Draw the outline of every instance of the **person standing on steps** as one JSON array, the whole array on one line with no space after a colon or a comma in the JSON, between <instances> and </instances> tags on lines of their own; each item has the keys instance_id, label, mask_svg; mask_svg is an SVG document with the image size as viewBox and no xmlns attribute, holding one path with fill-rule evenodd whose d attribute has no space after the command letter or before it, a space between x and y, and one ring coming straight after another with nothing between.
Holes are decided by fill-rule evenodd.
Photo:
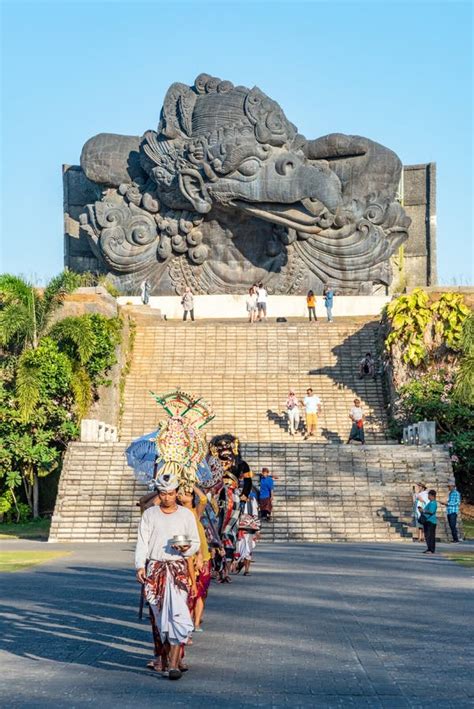
<instances>
[{"instance_id":1,"label":"person standing on steps","mask_svg":"<svg viewBox=\"0 0 474 709\"><path fill-rule=\"evenodd\" d=\"M289 435L294 436L298 432L300 421L299 402L294 389L290 388L286 402L286 410L288 419L289 431Z\"/></svg>"},{"instance_id":2,"label":"person standing on steps","mask_svg":"<svg viewBox=\"0 0 474 709\"><path fill-rule=\"evenodd\" d=\"M268 294L262 283L259 283L257 290L257 299L258 321L266 321L267 317L267 306Z\"/></svg>"},{"instance_id":3,"label":"person standing on steps","mask_svg":"<svg viewBox=\"0 0 474 709\"><path fill-rule=\"evenodd\" d=\"M267 467L263 467L261 473L260 480L259 503L261 519L267 521L271 520L273 505L273 497L274 481L269 469Z\"/></svg>"},{"instance_id":4,"label":"person standing on steps","mask_svg":"<svg viewBox=\"0 0 474 709\"><path fill-rule=\"evenodd\" d=\"M364 426L364 415L359 398L354 399L354 404L349 413L349 417L352 422L352 426L347 443L349 444L352 440L359 441L362 445L365 443Z\"/></svg>"},{"instance_id":5,"label":"person standing on steps","mask_svg":"<svg viewBox=\"0 0 474 709\"><path fill-rule=\"evenodd\" d=\"M313 317L315 322L317 321L316 310L316 298L313 291L309 289L306 299L308 311L309 321L311 323Z\"/></svg>"},{"instance_id":6,"label":"person standing on steps","mask_svg":"<svg viewBox=\"0 0 474 709\"><path fill-rule=\"evenodd\" d=\"M451 531L453 543L458 543L459 539L457 527L457 520L461 502L461 498L460 494L457 490L455 481L451 480L448 484L449 494L447 503L440 503L446 506L446 512L449 526Z\"/></svg>"},{"instance_id":7,"label":"person standing on steps","mask_svg":"<svg viewBox=\"0 0 474 709\"><path fill-rule=\"evenodd\" d=\"M307 389L307 394L302 403L305 407L306 425L306 432L305 441L309 438L317 435L318 414L321 412L322 404L321 399L313 393L312 387Z\"/></svg>"},{"instance_id":8,"label":"person standing on steps","mask_svg":"<svg viewBox=\"0 0 474 709\"><path fill-rule=\"evenodd\" d=\"M151 290L151 286L147 280L146 279L141 283L140 290L141 298L142 302L145 306L149 304L149 298Z\"/></svg>"},{"instance_id":9,"label":"person standing on steps","mask_svg":"<svg viewBox=\"0 0 474 709\"><path fill-rule=\"evenodd\" d=\"M183 321L187 320L188 313L190 314L192 322L194 319L194 298L190 288L186 286L185 292L182 298L181 303L183 307Z\"/></svg>"},{"instance_id":10,"label":"person standing on steps","mask_svg":"<svg viewBox=\"0 0 474 709\"><path fill-rule=\"evenodd\" d=\"M149 605L155 652L155 660L152 664L151 669L167 671L170 680L179 680L185 668L180 662L182 649L190 637L194 627L188 605L188 594L191 588L191 582L186 557L191 557L199 551L200 540L195 518L193 512L177 505L177 495L178 481L175 476L164 474L158 478L157 485L160 504L147 508L142 516L138 530L138 537L135 554L136 580L144 586L145 597ZM180 543L173 543L173 537L181 537Z\"/></svg>"},{"instance_id":11,"label":"person standing on steps","mask_svg":"<svg viewBox=\"0 0 474 709\"><path fill-rule=\"evenodd\" d=\"M436 492L434 489L428 491L429 502L423 508L419 505L420 515L420 520L423 524L424 531L427 548L423 553L435 554L437 517L436 516L437 509Z\"/></svg>"},{"instance_id":12,"label":"person standing on steps","mask_svg":"<svg viewBox=\"0 0 474 709\"><path fill-rule=\"evenodd\" d=\"M335 293L331 285L327 285L324 290L324 300L327 313L327 318L328 322L333 322L332 311Z\"/></svg>"},{"instance_id":13,"label":"person standing on steps","mask_svg":"<svg viewBox=\"0 0 474 709\"><path fill-rule=\"evenodd\" d=\"M246 307L248 315L248 321L251 323L255 323L257 316L257 294L256 290L254 286L249 289L246 301Z\"/></svg>"}]
</instances>

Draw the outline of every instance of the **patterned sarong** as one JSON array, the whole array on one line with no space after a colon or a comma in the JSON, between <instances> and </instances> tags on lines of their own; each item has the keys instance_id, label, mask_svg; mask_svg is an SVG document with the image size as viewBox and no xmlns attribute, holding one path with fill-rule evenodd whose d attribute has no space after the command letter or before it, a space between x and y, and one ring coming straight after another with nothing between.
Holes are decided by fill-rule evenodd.
<instances>
[{"instance_id":1,"label":"patterned sarong","mask_svg":"<svg viewBox=\"0 0 474 709\"><path fill-rule=\"evenodd\" d=\"M159 647L160 643L168 642L172 645L182 645L187 641L194 628L188 604L189 592L191 586L186 559L180 558L175 560L163 561L150 561L147 566L147 574L144 589L145 597L149 604L155 645L155 653L159 654Z\"/></svg>"}]
</instances>

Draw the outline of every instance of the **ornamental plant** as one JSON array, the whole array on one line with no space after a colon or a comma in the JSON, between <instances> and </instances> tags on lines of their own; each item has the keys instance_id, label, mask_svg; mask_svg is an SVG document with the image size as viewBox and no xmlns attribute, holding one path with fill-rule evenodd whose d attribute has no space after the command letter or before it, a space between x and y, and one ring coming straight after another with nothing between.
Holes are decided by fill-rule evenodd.
<instances>
[{"instance_id":1,"label":"ornamental plant","mask_svg":"<svg viewBox=\"0 0 474 709\"><path fill-rule=\"evenodd\" d=\"M18 521L24 514L21 499L26 501L34 517L39 516L39 479L48 475L59 468L67 443L78 436L80 420L87 412L100 384L107 383L106 373L116 361L115 351L120 339L121 321L117 318L109 318L96 314L65 318L53 324L53 316L61 305L65 295L77 286L77 275L66 272L51 281L43 292L16 276L0 276L0 349L1 358L0 383L0 514L14 515Z\"/></svg>"},{"instance_id":2,"label":"ornamental plant","mask_svg":"<svg viewBox=\"0 0 474 709\"><path fill-rule=\"evenodd\" d=\"M430 305L428 294L417 288L411 294L394 299L386 308L383 319L386 334L385 350L396 393L391 424L392 431L400 434L403 426L409 423L426 419L436 421L438 441L448 445L457 480L464 494L474 500L474 315L465 304L463 296L457 293L445 293Z\"/></svg>"},{"instance_id":3,"label":"ornamental plant","mask_svg":"<svg viewBox=\"0 0 474 709\"><path fill-rule=\"evenodd\" d=\"M432 318L432 312L430 308L428 295L422 289L415 289L411 294L401 296L387 305L386 311L390 323L391 331L385 341L386 347L399 346L402 351L402 362L417 366L427 357L427 348L425 342L425 332Z\"/></svg>"}]
</instances>

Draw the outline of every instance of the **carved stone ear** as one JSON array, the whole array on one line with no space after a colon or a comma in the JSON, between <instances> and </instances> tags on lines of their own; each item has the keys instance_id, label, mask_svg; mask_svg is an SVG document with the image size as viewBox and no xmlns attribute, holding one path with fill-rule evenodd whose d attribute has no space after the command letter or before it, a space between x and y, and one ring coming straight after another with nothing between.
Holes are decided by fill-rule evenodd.
<instances>
[{"instance_id":1,"label":"carved stone ear","mask_svg":"<svg viewBox=\"0 0 474 709\"><path fill-rule=\"evenodd\" d=\"M179 175L179 187L184 197L192 204L196 211L202 214L208 213L212 207L212 200L201 176L198 171L190 169L183 169Z\"/></svg>"}]
</instances>

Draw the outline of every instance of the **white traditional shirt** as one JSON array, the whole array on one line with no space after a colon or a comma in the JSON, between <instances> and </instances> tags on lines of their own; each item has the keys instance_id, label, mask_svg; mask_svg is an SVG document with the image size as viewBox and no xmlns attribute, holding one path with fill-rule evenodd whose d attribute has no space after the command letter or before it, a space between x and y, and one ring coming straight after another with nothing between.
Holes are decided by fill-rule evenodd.
<instances>
[{"instance_id":1,"label":"white traditional shirt","mask_svg":"<svg viewBox=\"0 0 474 709\"><path fill-rule=\"evenodd\" d=\"M195 517L192 511L180 506L174 513L164 513L159 506L152 506L145 511L140 521L135 556L135 565L137 569L144 568L147 559L162 561L175 560L183 556L189 557L198 552L200 547L200 540ZM171 539L178 535L183 535L191 541L191 547L185 552L180 552L171 546Z\"/></svg>"},{"instance_id":2,"label":"white traditional shirt","mask_svg":"<svg viewBox=\"0 0 474 709\"><path fill-rule=\"evenodd\" d=\"M355 422L357 422L363 419L363 411L361 407L353 406L350 411L350 415L352 420Z\"/></svg>"}]
</instances>

